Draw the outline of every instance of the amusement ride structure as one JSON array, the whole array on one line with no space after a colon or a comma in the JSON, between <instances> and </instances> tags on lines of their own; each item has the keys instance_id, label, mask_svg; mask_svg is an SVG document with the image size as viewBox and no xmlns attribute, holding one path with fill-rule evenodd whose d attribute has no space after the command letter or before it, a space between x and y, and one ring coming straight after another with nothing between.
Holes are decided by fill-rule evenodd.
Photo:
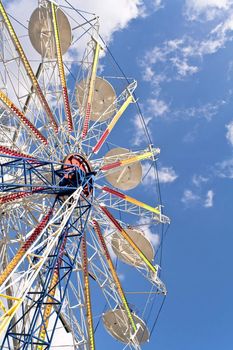
<instances>
[{"instance_id":1,"label":"amusement ride structure","mask_svg":"<svg viewBox=\"0 0 233 350\"><path fill-rule=\"evenodd\" d=\"M49 0L38 0L38 6L30 16L29 23L21 23L8 11L0 0L0 210L1 219L0 248L0 331L1 349L20 350L74 349L93 350L106 341L117 349L139 349L149 341L160 306L166 294L166 288L160 277L160 255L164 232L170 221L163 213L159 188L157 185L156 206L150 205L129 195L128 191L140 186L143 176L143 162L147 163L154 173L154 181L158 184L156 159L161 150L153 147L135 96L136 81L123 75L116 61L99 33L98 16L75 9L71 3L65 0L61 5ZM138 110L148 140L147 147L139 150L130 146L130 136L126 149L123 144L124 138L118 138L118 145L113 143L116 125L128 126L127 115L134 106ZM146 233L149 226L154 226L161 239L155 250ZM98 61L108 59L112 62L114 74L101 74L105 69ZM80 47L79 53L74 52L74 47ZM124 270L124 277L119 271Z\"/></svg>"}]
</instances>

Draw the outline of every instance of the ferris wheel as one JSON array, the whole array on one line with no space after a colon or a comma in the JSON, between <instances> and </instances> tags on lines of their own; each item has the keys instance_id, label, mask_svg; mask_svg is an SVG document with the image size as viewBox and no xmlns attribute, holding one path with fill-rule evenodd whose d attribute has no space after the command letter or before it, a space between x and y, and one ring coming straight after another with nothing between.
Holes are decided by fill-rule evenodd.
<instances>
[{"instance_id":1,"label":"ferris wheel","mask_svg":"<svg viewBox=\"0 0 233 350\"><path fill-rule=\"evenodd\" d=\"M1 349L24 350L70 349L93 350L106 344L113 349L140 349L149 341L161 302L166 294L166 288L160 276L160 252L164 231L171 221L163 213L159 187L156 193L157 202L155 206L144 203L142 180L148 175L143 172L145 162L154 172L155 183L158 179L156 161L160 150L152 145L135 96L136 80L125 77L100 34L98 16L78 10L67 1L58 4L53 1L39 0L27 23L21 23L0 3L0 192L1 231L0 236L0 327ZM131 112L135 114L139 109L142 125L145 129L147 146L141 149L132 146L127 119ZM156 227L156 233L160 235L160 244L154 247L147 232L149 227ZM119 126L123 127L119 133L114 130ZM131 195L129 191L137 193L137 197Z\"/></svg>"}]
</instances>

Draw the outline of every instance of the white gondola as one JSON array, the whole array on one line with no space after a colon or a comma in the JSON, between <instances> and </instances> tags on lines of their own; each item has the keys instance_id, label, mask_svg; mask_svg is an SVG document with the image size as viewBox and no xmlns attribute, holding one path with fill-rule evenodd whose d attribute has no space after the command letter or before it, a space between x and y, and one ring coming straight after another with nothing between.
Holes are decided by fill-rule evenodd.
<instances>
[{"instance_id":1,"label":"white gondola","mask_svg":"<svg viewBox=\"0 0 233 350\"><path fill-rule=\"evenodd\" d=\"M126 344L132 342L142 344L149 340L149 332L147 327L143 320L140 317L133 313L132 315L137 328L135 333L132 332L126 311L121 309L116 309L114 310L110 310L103 314L102 319L103 317L103 322L106 329L110 334L112 336L118 340Z\"/></svg>"},{"instance_id":2,"label":"white gondola","mask_svg":"<svg viewBox=\"0 0 233 350\"><path fill-rule=\"evenodd\" d=\"M144 265L143 261L140 257L123 237L117 231L113 233L111 241L112 248L117 257L122 261L126 263L140 268L140 267ZM138 247L143 253L149 261L153 261L154 257L154 249L151 243L144 234L141 230L129 228L125 230L130 238L136 243Z\"/></svg>"},{"instance_id":3,"label":"white gondola","mask_svg":"<svg viewBox=\"0 0 233 350\"><path fill-rule=\"evenodd\" d=\"M95 81L94 92L90 117L90 120L95 121L99 120L101 122L109 119L113 114L115 110L114 103L116 99L116 94L114 89L110 83L107 80L100 77L96 77ZM83 80L77 84L76 97L77 103L81 114L84 115L85 113L87 90L88 92L88 82L85 80Z\"/></svg>"},{"instance_id":4,"label":"white gondola","mask_svg":"<svg viewBox=\"0 0 233 350\"><path fill-rule=\"evenodd\" d=\"M29 37L33 47L39 53L44 57L51 59L55 58L56 56L55 41L54 37L52 21L50 12L49 8L45 7L40 7L35 9L30 18L28 30L29 30ZM57 20L61 46L61 51L63 55L67 51L71 44L72 38L71 27L67 17L58 7L57 12Z\"/></svg>"},{"instance_id":5,"label":"white gondola","mask_svg":"<svg viewBox=\"0 0 233 350\"><path fill-rule=\"evenodd\" d=\"M119 170L112 172L106 172L105 176L107 181L115 187L124 190L128 190L132 189L136 187L140 184L142 177L142 168L141 163L138 161L129 165L123 166L119 168ZM125 159L131 155L128 149L123 148L119 148L115 148L109 151L105 156L105 164L106 164Z\"/></svg>"}]
</instances>

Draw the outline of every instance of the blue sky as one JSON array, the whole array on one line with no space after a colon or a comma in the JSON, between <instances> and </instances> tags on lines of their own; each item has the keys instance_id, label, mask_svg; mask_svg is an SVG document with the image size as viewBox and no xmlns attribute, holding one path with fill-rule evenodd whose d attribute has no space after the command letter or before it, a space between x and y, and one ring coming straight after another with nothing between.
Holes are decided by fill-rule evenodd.
<instances>
[{"instance_id":1,"label":"blue sky","mask_svg":"<svg viewBox=\"0 0 233 350\"><path fill-rule=\"evenodd\" d=\"M164 243L162 278L166 283L168 290L167 299L150 343L144 347L149 350L194 350L218 349L231 350L233 341L232 325L233 315L233 284L231 276L232 256L231 249L233 241L232 234L231 212L233 167L233 120L232 116L233 72L233 0L147 0L143 2L139 0L103 1L80 1L77 6L100 14L103 35L108 42L111 50L127 76L134 77L138 82L137 95L155 146L162 149L158 160L163 201L166 213L171 218L172 222ZM126 114L126 124L119 125L111 139L114 143L122 135L122 147L143 148L145 144L135 112L131 108ZM157 204L156 194L151 188L152 181L148 181L132 194L152 205ZM17 15L23 20L25 4L29 0L22 0ZM16 2L12 2L10 12L14 14ZM110 337L105 335L106 344L110 343ZM33 0L29 5L35 7ZM122 348L117 345L111 349Z\"/></svg>"},{"instance_id":2,"label":"blue sky","mask_svg":"<svg viewBox=\"0 0 233 350\"><path fill-rule=\"evenodd\" d=\"M233 1L185 1L160 1L160 9L153 8L152 3L146 2L147 9L145 15L130 22L127 28L114 34L111 48L124 70L130 76L134 76L139 82L137 93L155 145L161 147L161 154L159 158L160 167L168 167L174 174L162 183L162 195L166 210L173 221L165 243L162 275L168 286L168 296L151 342L145 347L149 349L172 350L232 349L233 337L231 328L233 305L232 298L233 286L231 276L232 255L231 251L232 237L231 210L233 166L232 152L233 140L232 107L233 58L232 54L233 44ZM154 199L150 191L149 186L145 186L145 200L152 203Z\"/></svg>"}]
</instances>

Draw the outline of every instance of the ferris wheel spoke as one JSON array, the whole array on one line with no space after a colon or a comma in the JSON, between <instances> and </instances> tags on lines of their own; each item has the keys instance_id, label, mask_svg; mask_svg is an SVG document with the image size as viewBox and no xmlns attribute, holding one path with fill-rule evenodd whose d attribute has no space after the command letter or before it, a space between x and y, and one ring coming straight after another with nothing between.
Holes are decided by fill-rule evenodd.
<instances>
[{"instance_id":1,"label":"ferris wheel spoke","mask_svg":"<svg viewBox=\"0 0 233 350\"><path fill-rule=\"evenodd\" d=\"M35 158L34 158L28 154L23 153L17 150L15 150L5 146L0 146L0 154L1 154L17 157L28 158L32 159L33 162Z\"/></svg>"},{"instance_id":2,"label":"ferris wheel spoke","mask_svg":"<svg viewBox=\"0 0 233 350\"><path fill-rule=\"evenodd\" d=\"M134 102L133 93L137 85L135 80L128 84L124 91L121 86L120 88L122 92L117 96L116 92L112 85L106 79L96 75L93 86L94 88L92 95L92 100L91 104L87 105L88 98L90 90L90 85L89 83L91 79L93 71L89 67L88 72L88 77L78 82L77 86L76 99L77 105L78 103L79 112L84 120L81 120L82 130L78 133L77 137L79 138L79 133L82 135L84 130L85 122L86 121L85 137L82 137L82 146L88 154L89 159L93 153L97 153L104 143L111 131L130 103ZM89 51L85 56L84 54L83 62L90 67ZM89 46L93 46L93 43L89 43ZM93 121L91 125L89 125L89 121ZM89 114L88 105L91 111ZM96 42L93 38L92 41ZM84 70L85 67L81 68Z\"/></svg>"},{"instance_id":3,"label":"ferris wheel spoke","mask_svg":"<svg viewBox=\"0 0 233 350\"><path fill-rule=\"evenodd\" d=\"M103 187L99 187L102 191L106 192L115 196L138 207L142 208L154 214L154 216L159 222L164 223L170 223L169 218L162 214L160 206L154 207L151 206L136 199L125 194L107 186L101 186Z\"/></svg>"},{"instance_id":4,"label":"ferris wheel spoke","mask_svg":"<svg viewBox=\"0 0 233 350\"><path fill-rule=\"evenodd\" d=\"M155 222L165 224L169 224L170 220L167 216L163 214L161 210L161 206L153 207L147 204L125 194L107 186L103 186L95 185L101 192L99 196L97 197L96 201L97 205L101 203L103 207L108 207L120 211L126 212L129 214L135 215L147 218Z\"/></svg>"},{"instance_id":5,"label":"ferris wheel spoke","mask_svg":"<svg viewBox=\"0 0 233 350\"><path fill-rule=\"evenodd\" d=\"M58 26L57 16L56 12L58 7L52 2L51 3L52 16L53 22L53 26L55 38L55 42L56 50L58 65L59 74L62 88L63 97L65 113L66 113L68 124L68 128L70 132L73 130L73 125L72 116L71 112L69 99L68 94L66 79L65 74L63 61L62 56L60 38Z\"/></svg>"},{"instance_id":6,"label":"ferris wheel spoke","mask_svg":"<svg viewBox=\"0 0 233 350\"><path fill-rule=\"evenodd\" d=\"M17 51L27 73L27 74L31 81L37 95L41 103L41 104L45 111L56 133L58 132L58 127L54 117L51 111L47 101L41 89L37 79L26 56L24 51L18 38L14 29L7 13L1 1L0 2L0 12L4 20L4 22L11 37L11 38L16 50Z\"/></svg>"},{"instance_id":7,"label":"ferris wheel spoke","mask_svg":"<svg viewBox=\"0 0 233 350\"><path fill-rule=\"evenodd\" d=\"M127 310L125 309L125 305L115 279L107 261L105 252L102 245L99 240L98 236L93 228L93 222L98 220L99 226L106 227L103 223L103 218L96 219L96 212L95 217L91 222L89 226L88 244L89 258L89 265L95 276L95 280L103 294L105 298L106 302L104 310L102 312L102 319L106 328L110 334L118 339L120 338L124 343L131 344L133 349L141 349L140 346L142 333L147 333L145 324L142 319L138 318L134 310L132 303L129 309L136 326L136 332L132 327ZM104 240L108 245L110 236L109 227L107 227L104 234ZM124 336L120 337L123 331ZM108 305L108 309L106 309Z\"/></svg>"},{"instance_id":8,"label":"ferris wheel spoke","mask_svg":"<svg viewBox=\"0 0 233 350\"><path fill-rule=\"evenodd\" d=\"M90 117L92 110L92 103L94 92L95 82L97 70L99 56L100 50L100 45L98 41L94 40L94 37L93 39L95 42L95 48L93 60L92 65L91 74L88 89L88 93L85 111L84 122L83 120L82 139L83 139L87 136L89 125Z\"/></svg>"},{"instance_id":9,"label":"ferris wheel spoke","mask_svg":"<svg viewBox=\"0 0 233 350\"><path fill-rule=\"evenodd\" d=\"M86 233L84 233L81 244L82 246L82 255L83 269L84 287L85 301L86 305L87 319L87 325L89 338L90 350L94 350L95 348L94 330L93 326L93 322L92 309L91 302L90 287L89 282L88 263L87 250L86 237Z\"/></svg>"},{"instance_id":10,"label":"ferris wheel spoke","mask_svg":"<svg viewBox=\"0 0 233 350\"><path fill-rule=\"evenodd\" d=\"M115 254L123 261L130 264L134 266L142 276L158 289L160 293L166 295L167 292L166 287L159 277L159 271L160 267L158 264L154 265L152 263L154 257L154 253L153 248L151 253L146 253L144 243L146 243L148 249L148 245L149 241L146 238L141 241L142 236L139 231L139 235L134 236L134 230L129 226L126 228L123 227L125 224L117 220L103 205L99 205L100 210L101 208L100 215L102 211L102 215L98 219L104 227L108 230L109 229L109 225L116 229L109 235L111 245ZM138 237L139 241L137 243L137 238L134 237Z\"/></svg>"},{"instance_id":11,"label":"ferris wheel spoke","mask_svg":"<svg viewBox=\"0 0 233 350\"><path fill-rule=\"evenodd\" d=\"M16 193L12 193L8 195L2 196L0 198L0 205L5 204L11 203L16 201L21 200L36 194L37 193L39 193L40 194L42 190L43 192L43 187L39 187L37 188L33 188L30 193L25 191Z\"/></svg>"},{"instance_id":12,"label":"ferris wheel spoke","mask_svg":"<svg viewBox=\"0 0 233 350\"><path fill-rule=\"evenodd\" d=\"M122 115L129 105L131 103L135 102L134 98L132 94L133 91L136 87L136 82L134 82L121 94L124 95L125 95L125 100L124 102L116 113L99 139L93 148L93 153L97 154L101 148L111 132Z\"/></svg>"},{"instance_id":13,"label":"ferris wheel spoke","mask_svg":"<svg viewBox=\"0 0 233 350\"><path fill-rule=\"evenodd\" d=\"M114 226L121 234L129 244L139 256L153 274L157 276L158 271L156 267L152 264L141 250L137 245L130 237L120 224L108 210L105 206L101 205L99 205L99 206L101 210L106 216L109 220Z\"/></svg>"},{"instance_id":14,"label":"ferris wheel spoke","mask_svg":"<svg viewBox=\"0 0 233 350\"><path fill-rule=\"evenodd\" d=\"M101 245L103 250L110 270L114 281L118 290L119 295L126 312L127 312L128 318L133 330L133 332L137 332L137 328L129 307L128 302L125 296L125 294L121 285L120 280L114 267L111 257L104 239L99 225L97 221L93 219L93 226L99 241L100 245Z\"/></svg>"},{"instance_id":15,"label":"ferris wheel spoke","mask_svg":"<svg viewBox=\"0 0 233 350\"><path fill-rule=\"evenodd\" d=\"M145 151L144 153L135 155L135 156L124 159L108 164L103 165L100 169L100 170L104 171L108 171L113 169L116 168L127 165L132 164L141 160L148 159L154 156L155 152L157 154L159 153L158 149L154 152L151 151L147 152Z\"/></svg>"},{"instance_id":16,"label":"ferris wheel spoke","mask_svg":"<svg viewBox=\"0 0 233 350\"><path fill-rule=\"evenodd\" d=\"M47 141L46 139L40 132L25 116L14 104L3 92L4 91L0 91L0 99L9 110L14 113L15 116L19 118L19 119L35 137L46 145L47 145Z\"/></svg>"},{"instance_id":17,"label":"ferris wheel spoke","mask_svg":"<svg viewBox=\"0 0 233 350\"><path fill-rule=\"evenodd\" d=\"M31 85L30 91L26 99L25 103L23 107L23 113L25 114L27 111L30 104L30 102L32 98L32 96L35 91L34 85ZM38 80L40 75L42 71L43 64L41 62L38 67L35 75L37 80Z\"/></svg>"},{"instance_id":18,"label":"ferris wheel spoke","mask_svg":"<svg viewBox=\"0 0 233 350\"><path fill-rule=\"evenodd\" d=\"M132 164L136 163L142 160L148 159L152 159L154 160L156 156L160 153L160 149L158 148L149 147L149 150L148 148L144 150L132 152L124 153L123 154L119 156L118 154L109 156L106 156L98 160L93 160L91 163L92 165L99 173L96 178L103 176L107 173L107 174L112 173L115 171L119 171L119 168L122 167L128 166Z\"/></svg>"},{"instance_id":19,"label":"ferris wheel spoke","mask_svg":"<svg viewBox=\"0 0 233 350\"><path fill-rule=\"evenodd\" d=\"M0 287L1 287L3 283L10 279L14 271L17 267L20 262L24 257L28 250L35 241L38 238L42 231L45 227L52 213L52 208L45 217L42 219L40 223L26 240L25 242L8 265L3 271L0 276Z\"/></svg>"}]
</instances>

